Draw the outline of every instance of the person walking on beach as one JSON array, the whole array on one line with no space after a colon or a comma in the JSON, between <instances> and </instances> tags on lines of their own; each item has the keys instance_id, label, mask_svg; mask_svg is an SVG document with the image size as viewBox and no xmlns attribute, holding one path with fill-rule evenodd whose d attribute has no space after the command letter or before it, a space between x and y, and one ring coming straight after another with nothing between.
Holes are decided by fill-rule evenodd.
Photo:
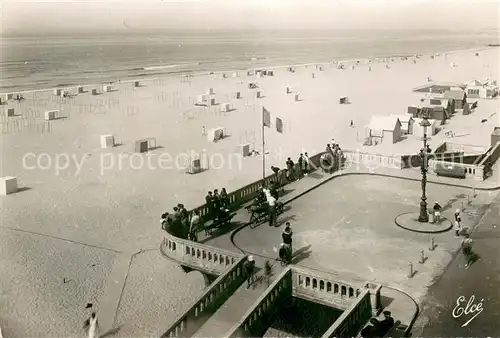
<instances>
[{"instance_id":1,"label":"person walking on beach","mask_svg":"<svg viewBox=\"0 0 500 338\"><path fill-rule=\"evenodd\" d=\"M254 257L251 254L248 258L247 262L245 264L245 270L247 282L247 287L248 289L253 282L254 281L255 265Z\"/></svg>"},{"instance_id":2,"label":"person walking on beach","mask_svg":"<svg viewBox=\"0 0 500 338\"><path fill-rule=\"evenodd\" d=\"M441 212L442 208L438 202L436 200L433 207L434 215L434 219L435 223L439 223L440 221Z\"/></svg>"},{"instance_id":3,"label":"person walking on beach","mask_svg":"<svg viewBox=\"0 0 500 338\"><path fill-rule=\"evenodd\" d=\"M87 330L88 336L88 338L98 338L99 336L99 329L96 314L97 313L93 312L92 313L89 319L87 319L84 323L84 329Z\"/></svg>"},{"instance_id":4,"label":"person walking on beach","mask_svg":"<svg viewBox=\"0 0 500 338\"><path fill-rule=\"evenodd\" d=\"M454 222L455 228L455 236L458 238L462 230L462 227L461 222L462 222L460 213L460 209L456 209L454 216L455 224Z\"/></svg>"}]
</instances>

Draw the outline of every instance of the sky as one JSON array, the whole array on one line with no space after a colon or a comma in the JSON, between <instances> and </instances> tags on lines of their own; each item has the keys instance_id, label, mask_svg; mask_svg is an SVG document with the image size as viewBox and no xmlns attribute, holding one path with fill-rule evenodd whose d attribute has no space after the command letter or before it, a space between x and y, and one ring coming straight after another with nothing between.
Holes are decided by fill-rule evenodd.
<instances>
[{"instance_id":1,"label":"sky","mask_svg":"<svg viewBox=\"0 0 500 338\"><path fill-rule=\"evenodd\" d=\"M165 0L161 1L145 0L101 0L97 1L49 0L1 0L1 29L4 36L12 34L32 34L82 32L90 32L94 31L123 33L145 30L173 30L194 29L198 30L251 29L369 29L444 29L448 30L491 29L499 29L500 15L500 0L306 0Z\"/></svg>"}]
</instances>

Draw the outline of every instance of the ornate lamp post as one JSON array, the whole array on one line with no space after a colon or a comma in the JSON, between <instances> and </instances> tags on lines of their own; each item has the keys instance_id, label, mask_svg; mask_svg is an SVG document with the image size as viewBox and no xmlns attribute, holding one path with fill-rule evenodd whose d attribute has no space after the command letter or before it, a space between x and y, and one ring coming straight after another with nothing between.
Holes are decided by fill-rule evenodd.
<instances>
[{"instance_id":1,"label":"ornate lamp post","mask_svg":"<svg viewBox=\"0 0 500 338\"><path fill-rule=\"evenodd\" d=\"M421 163L421 167L422 179L421 181L422 193L420 205L420 212L418 220L420 222L428 222L429 220L427 208L426 195L426 188L428 165L428 150L427 139L428 141L427 134L427 128L431 125L428 119L428 115L425 111L419 126L422 126L424 131L423 142L424 147L420 151Z\"/></svg>"}]
</instances>

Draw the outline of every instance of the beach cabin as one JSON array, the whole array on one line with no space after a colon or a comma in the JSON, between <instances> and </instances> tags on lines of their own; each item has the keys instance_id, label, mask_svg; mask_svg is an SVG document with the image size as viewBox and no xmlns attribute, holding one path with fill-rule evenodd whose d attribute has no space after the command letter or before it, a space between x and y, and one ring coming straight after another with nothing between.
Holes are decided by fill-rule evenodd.
<instances>
[{"instance_id":1,"label":"beach cabin","mask_svg":"<svg viewBox=\"0 0 500 338\"><path fill-rule=\"evenodd\" d=\"M401 123L401 128L403 136L404 135L412 135L413 133L413 128L414 120L412 116L408 115L390 115L396 118L398 118Z\"/></svg>"},{"instance_id":2,"label":"beach cabin","mask_svg":"<svg viewBox=\"0 0 500 338\"><path fill-rule=\"evenodd\" d=\"M441 105L428 105L422 107L417 117L422 118L424 114L427 114L427 118L439 121L440 124L444 124L447 118L447 115L444 109Z\"/></svg>"},{"instance_id":3,"label":"beach cabin","mask_svg":"<svg viewBox=\"0 0 500 338\"><path fill-rule=\"evenodd\" d=\"M261 91L256 91L256 98L261 98L262 96L262 95Z\"/></svg>"},{"instance_id":4,"label":"beach cabin","mask_svg":"<svg viewBox=\"0 0 500 338\"><path fill-rule=\"evenodd\" d=\"M208 102L209 96L208 94L202 94L198 95L196 104L203 105L204 105Z\"/></svg>"},{"instance_id":5,"label":"beach cabin","mask_svg":"<svg viewBox=\"0 0 500 338\"><path fill-rule=\"evenodd\" d=\"M232 110L231 105L230 103L224 103L220 105L220 111L223 112L230 112Z\"/></svg>"},{"instance_id":6,"label":"beach cabin","mask_svg":"<svg viewBox=\"0 0 500 338\"><path fill-rule=\"evenodd\" d=\"M112 92L112 86L110 85L107 85L103 86L103 92Z\"/></svg>"},{"instance_id":7,"label":"beach cabin","mask_svg":"<svg viewBox=\"0 0 500 338\"><path fill-rule=\"evenodd\" d=\"M206 94L209 95L213 95L214 93L214 89L212 88L208 88Z\"/></svg>"},{"instance_id":8,"label":"beach cabin","mask_svg":"<svg viewBox=\"0 0 500 338\"><path fill-rule=\"evenodd\" d=\"M296 102L301 101L300 97L300 93L296 93L294 96L295 103Z\"/></svg>"},{"instance_id":9,"label":"beach cabin","mask_svg":"<svg viewBox=\"0 0 500 338\"><path fill-rule=\"evenodd\" d=\"M494 84L484 84L477 80L474 80L468 84L466 88L467 98L487 99L495 98L498 94L498 87Z\"/></svg>"},{"instance_id":10,"label":"beach cabin","mask_svg":"<svg viewBox=\"0 0 500 338\"><path fill-rule=\"evenodd\" d=\"M84 93L84 87L82 86L78 86L77 91L79 94Z\"/></svg>"},{"instance_id":11,"label":"beach cabin","mask_svg":"<svg viewBox=\"0 0 500 338\"><path fill-rule=\"evenodd\" d=\"M238 77L238 73L237 72L233 72L232 75L233 78L237 78Z\"/></svg>"},{"instance_id":12,"label":"beach cabin","mask_svg":"<svg viewBox=\"0 0 500 338\"><path fill-rule=\"evenodd\" d=\"M216 127L218 128L213 128L207 131L207 140L211 142L216 142L221 139L223 139L226 133L225 130L225 128L221 127Z\"/></svg>"},{"instance_id":13,"label":"beach cabin","mask_svg":"<svg viewBox=\"0 0 500 338\"><path fill-rule=\"evenodd\" d=\"M17 178L12 176L6 176L0 178L0 195L6 196L7 195L12 194L17 192L18 190Z\"/></svg>"},{"instance_id":14,"label":"beach cabin","mask_svg":"<svg viewBox=\"0 0 500 338\"><path fill-rule=\"evenodd\" d=\"M466 103L467 94L466 93L463 89L456 87L454 87L449 90L444 92L442 96L443 98L452 99L454 100L455 105L455 109L462 109L464 104Z\"/></svg>"},{"instance_id":15,"label":"beach cabin","mask_svg":"<svg viewBox=\"0 0 500 338\"><path fill-rule=\"evenodd\" d=\"M92 89L91 92L91 94L95 96L96 95L98 95L98 93L97 89Z\"/></svg>"},{"instance_id":16,"label":"beach cabin","mask_svg":"<svg viewBox=\"0 0 500 338\"><path fill-rule=\"evenodd\" d=\"M140 87L140 82L138 81L134 81L134 87Z\"/></svg>"},{"instance_id":17,"label":"beach cabin","mask_svg":"<svg viewBox=\"0 0 500 338\"><path fill-rule=\"evenodd\" d=\"M422 122L422 118L414 118L413 129L413 136L420 137L424 137L424 128L419 124ZM432 136L436 134L438 129L437 130L438 126L437 121L432 119L428 119L430 125L427 129L427 137Z\"/></svg>"},{"instance_id":18,"label":"beach cabin","mask_svg":"<svg viewBox=\"0 0 500 338\"><path fill-rule=\"evenodd\" d=\"M400 121L397 117L391 116L372 116L368 127L370 131L371 144L393 144L399 142L402 138L402 126Z\"/></svg>"},{"instance_id":19,"label":"beach cabin","mask_svg":"<svg viewBox=\"0 0 500 338\"><path fill-rule=\"evenodd\" d=\"M500 143L500 127L495 127L491 135L491 145L492 147L496 145L499 141Z\"/></svg>"},{"instance_id":20,"label":"beach cabin","mask_svg":"<svg viewBox=\"0 0 500 338\"><path fill-rule=\"evenodd\" d=\"M53 90L53 94L56 96L61 96L61 92L62 90L58 88L57 88Z\"/></svg>"},{"instance_id":21,"label":"beach cabin","mask_svg":"<svg viewBox=\"0 0 500 338\"><path fill-rule=\"evenodd\" d=\"M274 76L274 71L267 71L267 76Z\"/></svg>"},{"instance_id":22,"label":"beach cabin","mask_svg":"<svg viewBox=\"0 0 500 338\"><path fill-rule=\"evenodd\" d=\"M59 112L59 110L54 110L50 111L45 111L44 118L47 121L53 120L58 118Z\"/></svg>"},{"instance_id":23,"label":"beach cabin","mask_svg":"<svg viewBox=\"0 0 500 338\"><path fill-rule=\"evenodd\" d=\"M291 94L292 92L292 91L291 87L287 86L286 89L286 94Z\"/></svg>"},{"instance_id":24,"label":"beach cabin","mask_svg":"<svg viewBox=\"0 0 500 338\"><path fill-rule=\"evenodd\" d=\"M111 148L115 146L114 137L113 135L101 135L100 138L100 142L101 148Z\"/></svg>"},{"instance_id":25,"label":"beach cabin","mask_svg":"<svg viewBox=\"0 0 500 338\"><path fill-rule=\"evenodd\" d=\"M216 100L215 98L211 98L209 99L209 103L211 106L215 106L216 104Z\"/></svg>"},{"instance_id":26,"label":"beach cabin","mask_svg":"<svg viewBox=\"0 0 500 338\"><path fill-rule=\"evenodd\" d=\"M7 117L11 117L15 116L15 109L13 108L8 108L6 112L7 112Z\"/></svg>"},{"instance_id":27,"label":"beach cabin","mask_svg":"<svg viewBox=\"0 0 500 338\"><path fill-rule=\"evenodd\" d=\"M235 92L233 95L234 98L236 99L240 99L241 97L241 92L237 91L239 92Z\"/></svg>"},{"instance_id":28,"label":"beach cabin","mask_svg":"<svg viewBox=\"0 0 500 338\"><path fill-rule=\"evenodd\" d=\"M454 99L450 99L438 97L432 97L426 100L423 102L427 105L436 106L440 106L444 109L446 114L446 118L451 118L455 112L455 106Z\"/></svg>"}]
</instances>

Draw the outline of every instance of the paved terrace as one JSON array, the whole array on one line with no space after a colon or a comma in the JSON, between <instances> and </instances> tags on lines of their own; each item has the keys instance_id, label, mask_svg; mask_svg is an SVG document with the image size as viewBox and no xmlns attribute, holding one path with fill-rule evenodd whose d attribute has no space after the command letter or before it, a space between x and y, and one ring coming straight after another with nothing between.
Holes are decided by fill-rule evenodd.
<instances>
[{"instance_id":1,"label":"paved terrace","mask_svg":"<svg viewBox=\"0 0 500 338\"><path fill-rule=\"evenodd\" d=\"M415 211L420 200L420 172L412 169L403 170L379 168L370 171L361 165L357 165L333 175L317 172L287 186L282 201L288 204L285 213L279 217L278 228L270 227L265 223L255 227L244 225L230 234L204 240L209 245L256 256L260 266L266 260L276 260L275 248L279 246L283 226L286 221L291 221L294 234L294 264L320 270L336 271L345 279L361 281L371 281L383 284L382 297L383 307L393 312L395 319L401 321L401 333L412 324L418 313L417 305L433 282L445 269L460 246L460 240L454 237L452 231L434 235L436 247L433 251L429 250L431 235L407 231L396 226L394 219L398 213ZM456 208L462 208L465 227L473 228L496 194L498 180L495 176L484 182L475 182L437 177L431 177L428 186L429 204L438 199L444 208L443 216L451 219ZM246 210L240 209L235 219L238 224L246 224L250 216ZM476 194L471 203L467 202L472 194L471 186L475 186ZM410 261L415 269L412 278L408 278ZM423 264L419 263L422 248L427 258Z\"/></svg>"}]
</instances>

